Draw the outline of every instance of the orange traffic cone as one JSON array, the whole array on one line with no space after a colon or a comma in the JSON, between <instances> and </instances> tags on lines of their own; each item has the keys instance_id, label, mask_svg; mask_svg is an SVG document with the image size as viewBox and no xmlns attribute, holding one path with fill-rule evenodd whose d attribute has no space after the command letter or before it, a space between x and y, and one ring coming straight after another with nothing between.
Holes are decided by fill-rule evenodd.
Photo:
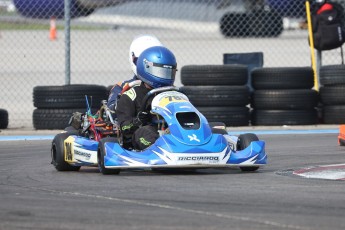
<instances>
[{"instance_id":1,"label":"orange traffic cone","mask_svg":"<svg viewBox=\"0 0 345 230\"><path fill-rule=\"evenodd\" d=\"M57 38L57 32L56 25L56 21L55 17L52 17L50 21L50 32L49 37L51 41L56 40Z\"/></svg>"}]
</instances>

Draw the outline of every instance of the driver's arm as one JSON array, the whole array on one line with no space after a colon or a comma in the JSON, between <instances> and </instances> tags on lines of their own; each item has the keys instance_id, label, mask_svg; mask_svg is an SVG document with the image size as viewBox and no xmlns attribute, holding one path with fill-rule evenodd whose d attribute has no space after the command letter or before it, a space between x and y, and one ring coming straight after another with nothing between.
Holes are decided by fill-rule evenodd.
<instances>
[{"instance_id":1,"label":"driver's arm","mask_svg":"<svg viewBox=\"0 0 345 230\"><path fill-rule=\"evenodd\" d=\"M135 100L132 100L125 92L120 98L117 105L116 110L117 117L119 125L120 125L121 131L124 136L129 136L133 134L135 130L139 128L140 123L137 122L136 115L136 105Z\"/></svg>"}]
</instances>

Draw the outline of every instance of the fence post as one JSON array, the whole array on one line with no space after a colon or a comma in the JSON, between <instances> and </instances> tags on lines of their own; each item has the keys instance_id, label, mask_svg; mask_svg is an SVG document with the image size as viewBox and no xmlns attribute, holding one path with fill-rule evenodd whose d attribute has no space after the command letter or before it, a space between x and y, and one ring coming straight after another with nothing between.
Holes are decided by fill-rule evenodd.
<instances>
[{"instance_id":1,"label":"fence post","mask_svg":"<svg viewBox=\"0 0 345 230\"><path fill-rule=\"evenodd\" d=\"M306 0L305 4L306 8L307 21L308 25L309 41L310 49L312 64L312 68L314 72L314 89L317 91L319 91L319 81L318 74L315 57L314 45L314 41L312 29L311 15L310 12L310 4L308 0Z\"/></svg>"},{"instance_id":2,"label":"fence post","mask_svg":"<svg viewBox=\"0 0 345 230\"><path fill-rule=\"evenodd\" d=\"M71 15L70 17L71 9L71 0L64 0L64 8L65 26L65 85L69 85L71 80L70 77L70 72L71 74L70 67L70 25Z\"/></svg>"}]
</instances>

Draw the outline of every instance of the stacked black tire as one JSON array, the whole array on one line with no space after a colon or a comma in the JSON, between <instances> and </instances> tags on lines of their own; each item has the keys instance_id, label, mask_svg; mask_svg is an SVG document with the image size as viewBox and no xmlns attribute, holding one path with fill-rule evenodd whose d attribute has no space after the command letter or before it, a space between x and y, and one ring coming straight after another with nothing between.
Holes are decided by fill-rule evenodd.
<instances>
[{"instance_id":1,"label":"stacked black tire","mask_svg":"<svg viewBox=\"0 0 345 230\"><path fill-rule=\"evenodd\" d=\"M320 69L320 82L322 86L320 88L320 95L322 106L322 111L323 123L328 124L345 124L345 65L329 65L327 66L322 66Z\"/></svg>"},{"instance_id":2,"label":"stacked black tire","mask_svg":"<svg viewBox=\"0 0 345 230\"><path fill-rule=\"evenodd\" d=\"M0 129L6 129L8 126L9 119L8 118L8 111L4 109L0 109Z\"/></svg>"},{"instance_id":3,"label":"stacked black tire","mask_svg":"<svg viewBox=\"0 0 345 230\"><path fill-rule=\"evenodd\" d=\"M89 105L92 111L93 112L97 111L100 107L102 100L106 100L108 94L106 86L95 85L75 84L74 85L52 86L36 86L33 90L33 103L36 108L33 112L33 125L35 129L64 129L68 124L69 119L74 112L80 112L85 113L87 109L86 96L88 97Z\"/></svg>"},{"instance_id":4,"label":"stacked black tire","mask_svg":"<svg viewBox=\"0 0 345 230\"><path fill-rule=\"evenodd\" d=\"M318 114L317 110L318 100L318 92L312 89L314 85L314 74L312 68L306 67L280 67L276 68L259 68L252 71L252 86L255 89L252 96L251 106L253 109L251 116L251 125L310 125L318 123Z\"/></svg>"},{"instance_id":5,"label":"stacked black tire","mask_svg":"<svg viewBox=\"0 0 345 230\"><path fill-rule=\"evenodd\" d=\"M249 109L247 106L250 101L250 96L249 89L246 84L248 79L248 68L243 65L188 65L181 68L181 82L184 86L180 89L189 99L194 106L206 117L209 122L222 122L229 126L247 126L249 123Z\"/></svg>"}]
</instances>

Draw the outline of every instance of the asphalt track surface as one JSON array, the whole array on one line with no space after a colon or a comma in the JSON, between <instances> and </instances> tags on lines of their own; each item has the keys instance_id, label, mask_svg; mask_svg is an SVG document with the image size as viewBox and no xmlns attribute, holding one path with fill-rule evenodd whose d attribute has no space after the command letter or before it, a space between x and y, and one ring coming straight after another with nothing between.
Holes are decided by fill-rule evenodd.
<instances>
[{"instance_id":1,"label":"asphalt track surface","mask_svg":"<svg viewBox=\"0 0 345 230\"><path fill-rule=\"evenodd\" d=\"M269 164L253 173L244 173L237 169L204 169L193 172L187 171L158 172L144 171L124 171L117 175L101 175L96 168L84 167L78 172L58 172L50 163L50 138L4 141L0 141L0 229L143 229L246 229L345 229L345 186L344 181L334 180L308 179L291 175L292 171L311 166L344 163L345 148L337 145L337 134L333 129L328 132L293 132L282 134L270 132L258 132L259 138L265 141Z\"/></svg>"}]
</instances>

